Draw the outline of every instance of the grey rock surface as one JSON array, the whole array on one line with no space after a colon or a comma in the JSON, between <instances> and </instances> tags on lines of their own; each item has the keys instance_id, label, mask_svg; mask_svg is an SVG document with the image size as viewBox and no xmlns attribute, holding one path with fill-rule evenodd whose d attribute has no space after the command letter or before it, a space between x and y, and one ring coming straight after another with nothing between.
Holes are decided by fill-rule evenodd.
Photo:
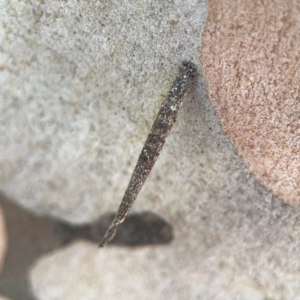
<instances>
[{"instance_id":1,"label":"grey rock surface","mask_svg":"<svg viewBox=\"0 0 300 300\"><path fill-rule=\"evenodd\" d=\"M117 1L95 1L83 2L71 1L49 2L35 1L25 2L14 1L2 2L1 17L1 83L2 99L0 103L0 144L2 149L0 159L0 188L28 208L38 213L46 213L74 223L89 222L108 210L115 209L122 196L143 143L146 138L159 107L177 73L182 60L199 61L200 36L206 12L204 1L194 0L183 3L179 1L142 1L137 5L134 1L121 4ZM148 197L155 199L164 197L162 190L166 183L163 178L169 177L169 187L187 181L186 174L170 176L183 162L176 163L181 152L171 149L161 159L148 187ZM193 139L189 129L181 124L184 129L177 128L178 141L184 144L179 137L183 135ZM169 143L168 148L182 148L174 138ZM200 109L198 95L190 109ZM168 198L174 198L178 191L174 191ZM164 165L167 174L159 169ZM189 166L194 163L189 159ZM199 89L198 94L204 92Z\"/></svg>"},{"instance_id":2,"label":"grey rock surface","mask_svg":"<svg viewBox=\"0 0 300 300\"><path fill-rule=\"evenodd\" d=\"M0 188L24 206L37 213L46 213L73 223L90 222L102 214L117 209L140 151L161 103L176 75L180 62L184 59L199 62L200 35L205 19L206 7L203 1L124 2L101 1L19 2L11 1L4 5L1 1L1 84L2 94L0 122L0 143L2 151L0 158ZM135 205L134 210L152 210L165 217L174 226L175 238L171 245L132 249L112 247L99 251L94 244L79 242L40 259L33 268L31 274L32 287L38 299L244 299L300 299L299 209L285 205L256 182L235 153L232 145L224 135L206 94L205 85L200 75L198 82L189 93L165 147Z\"/></svg>"}]
</instances>

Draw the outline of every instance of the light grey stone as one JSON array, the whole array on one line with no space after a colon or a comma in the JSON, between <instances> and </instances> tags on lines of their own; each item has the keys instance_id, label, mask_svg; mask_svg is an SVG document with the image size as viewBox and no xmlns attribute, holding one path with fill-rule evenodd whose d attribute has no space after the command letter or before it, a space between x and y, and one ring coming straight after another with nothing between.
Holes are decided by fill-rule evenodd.
<instances>
[{"instance_id":1,"label":"light grey stone","mask_svg":"<svg viewBox=\"0 0 300 300\"><path fill-rule=\"evenodd\" d=\"M199 62L200 35L207 9L203 1L125 1L89 1L31 2L1 1L1 89L2 93L0 123L0 188L24 206L37 213L46 213L73 223L89 222L106 212L117 209L133 168L159 107L171 84L183 59ZM171 245L160 247L131 249L109 248L99 251L95 245L79 242L38 260L31 272L31 282L38 299L223 299L300 299L299 277L300 273L299 209L289 207L274 197L254 180L234 151L233 147L224 135L205 92L205 85L201 78L187 97L174 128L159 159L134 206L133 210L150 209L167 218L174 226L175 238Z\"/></svg>"},{"instance_id":2,"label":"light grey stone","mask_svg":"<svg viewBox=\"0 0 300 300\"><path fill-rule=\"evenodd\" d=\"M2 149L0 159L0 188L28 208L39 213L46 213L76 223L89 222L108 210L115 209L122 196L143 143L146 138L159 107L177 73L182 60L199 61L200 36L207 9L203 1L191 0L184 3L180 1L128 1L124 3L117 1L61 1L55 2L33 1L11 1L1 3L1 59L2 70L0 78L2 94L0 124L0 144ZM190 167L194 164L187 154L177 164L179 152L171 148L182 148L184 140L179 139L183 135L191 140L200 134L191 135L191 125L184 126L184 120L179 120L182 130L178 126L173 135L178 135L180 144L173 138L150 180L146 193L154 199L165 198L162 190L186 181L191 169L169 176L168 183L163 179L169 174L180 168L185 158ZM200 109L198 95L185 114L191 110ZM171 199L179 192L175 190L167 197ZM152 190L155 185L158 191ZM160 173L161 180L157 179Z\"/></svg>"}]
</instances>

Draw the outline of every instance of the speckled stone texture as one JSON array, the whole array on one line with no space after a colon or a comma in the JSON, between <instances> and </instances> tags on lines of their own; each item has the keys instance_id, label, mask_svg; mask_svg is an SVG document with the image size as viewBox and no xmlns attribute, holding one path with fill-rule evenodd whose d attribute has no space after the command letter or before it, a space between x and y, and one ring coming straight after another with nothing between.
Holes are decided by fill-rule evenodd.
<instances>
[{"instance_id":1,"label":"speckled stone texture","mask_svg":"<svg viewBox=\"0 0 300 300\"><path fill-rule=\"evenodd\" d=\"M202 69L208 85L208 92L217 114L221 121L224 129L236 146L238 152L243 158L256 178L283 199L291 204L300 205L300 93L299 89L300 69L299 43L300 21L300 6L298 0L278 1L269 0L261 2L242 0L235 1L227 0L223 1L209 0L209 14L206 28L203 34L202 55Z\"/></svg>"},{"instance_id":2,"label":"speckled stone texture","mask_svg":"<svg viewBox=\"0 0 300 300\"><path fill-rule=\"evenodd\" d=\"M0 83L1 87L0 116L0 188L32 211L49 214L74 223L89 222L105 212L115 209L123 194L140 151L160 106L177 74L182 61L187 60L199 63L200 35L207 10L202 0L178 1L128 1L124 3L117 1L6 1L1 0L0 61L1 66ZM158 180L159 166L152 180L151 195L153 199L166 197L160 193L166 183ZM167 172L173 173L183 162L175 163L179 154L171 150L171 160L166 154L161 160L161 165L173 165L173 169L166 167ZM177 185L188 178L185 174L185 178L169 176L170 184ZM173 191L169 198L177 199L178 191Z\"/></svg>"},{"instance_id":3,"label":"speckled stone texture","mask_svg":"<svg viewBox=\"0 0 300 300\"><path fill-rule=\"evenodd\" d=\"M141 149L160 106L176 75L183 58L199 63L200 37L206 14L206 4L197 1L117 2L107 1L11 2L1 6L2 27L1 32L1 84L3 101L1 101L1 135L0 178L1 188L32 211L48 214L75 223L89 222L106 212L117 209ZM174 241L168 246L131 248L109 247L99 250L96 244L77 242L40 258L33 266L30 275L33 290L38 300L144 299L285 300L300 300L300 214L300 209L287 206L258 183L235 153L234 148L224 134L206 94L206 87L200 75L198 81L188 94L172 131L161 154L132 210L151 210L163 216L174 226Z\"/></svg>"}]
</instances>

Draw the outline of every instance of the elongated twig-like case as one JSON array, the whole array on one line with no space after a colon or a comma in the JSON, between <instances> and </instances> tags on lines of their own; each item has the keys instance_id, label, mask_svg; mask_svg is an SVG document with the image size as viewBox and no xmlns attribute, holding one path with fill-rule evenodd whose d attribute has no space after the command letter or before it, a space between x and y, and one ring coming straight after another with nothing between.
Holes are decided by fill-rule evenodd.
<instances>
[{"instance_id":1,"label":"elongated twig-like case","mask_svg":"<svg viewBox=\"0 0 300 300\"><path fill-rule=\"evenodd\" d=\"M173 124L175 122L178 112L182 105L184 96L192 80L197 74L197 68L192 62L183 62L178 75L173 84L165 100L162 104L156 119L139 157L128 186L113 222L105 234L99 246L102 247L106 244L115 236L116 230L118 225L123 222L126 216L134 202L144 183L151 171L165 143L166 139L169 134Z\"/></svg>"}]
</instances>

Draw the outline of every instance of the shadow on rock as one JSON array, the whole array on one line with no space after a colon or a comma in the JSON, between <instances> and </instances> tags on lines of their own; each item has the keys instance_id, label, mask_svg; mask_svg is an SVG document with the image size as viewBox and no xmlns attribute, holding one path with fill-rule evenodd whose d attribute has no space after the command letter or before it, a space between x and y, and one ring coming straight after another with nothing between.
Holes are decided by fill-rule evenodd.
<instances>
[{"instance_id":1,"label":"shadow on rock","mask_svg":"<svg viewBox=\"0 0 300 300\"><path fill-rule=\"evenodd\" d=\"M28 273L33 262L38 258L45 254L61 247L77 239L84 239L95 242L95 248L114 218L114 214L103 215L98 221L90 225L78 226L73 226L48 217L40 217L32 214L16 204L4 195L0 193L0 204L3 208L6 225L8 233L8 252L6 257L3 271L0 275L0 294L4 295L15 300L33 300L34 298L30 291L28 279ZM116 235L109 245L114 245L131 247L142 246L148 246L169 243L173 238L173 229L170 223L160 216L151 212L130 213L124 222L119 227Z\"/></svg>"}]
</instances>

